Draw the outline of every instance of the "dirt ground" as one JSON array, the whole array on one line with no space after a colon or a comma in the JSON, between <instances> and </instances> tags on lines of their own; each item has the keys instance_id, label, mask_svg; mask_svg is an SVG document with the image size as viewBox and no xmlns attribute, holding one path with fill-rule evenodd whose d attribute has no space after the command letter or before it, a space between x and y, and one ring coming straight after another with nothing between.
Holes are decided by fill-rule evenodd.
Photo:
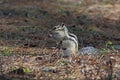
<instances>
[{"instance_id":1,"label":"dirt ground","mask_svg":"<svg viewBox=\"0 0 120 80\"><path fill-rule=\"evenodd\" d=\"M64 22L67 27L68 27L69 31L77 35L79 42L79 49L86 46L93 46L100 49L106 48L106 44L110 41L111 42L110 46L116 45L120 45L120 0L110 0L112 1L104 0L101 2L98 0L94 1L94 0L67 0L14 0L0 0L0 52L1 52L0 56L1 62L0 61L1 66L0 69L2 70L0 74L4 74L0 78L0 80L37 80L113 80L120 80L120 54L119 50L101 54L99 55L82 55L74 58L74 62L72 63L66 62L61 56L61 52L54 49L56 42L52 39L48 37L49 31L52 27L61 23Z\"/></svg>"}]
</instances>

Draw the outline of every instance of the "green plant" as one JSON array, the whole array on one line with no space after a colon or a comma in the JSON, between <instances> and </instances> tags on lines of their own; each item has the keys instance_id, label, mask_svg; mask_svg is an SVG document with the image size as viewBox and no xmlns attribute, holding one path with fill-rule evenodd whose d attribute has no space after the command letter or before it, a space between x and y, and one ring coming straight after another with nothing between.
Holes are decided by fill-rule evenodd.
<instances>
[{"instance_id":1,"label":"green plant","mask_svg":"<svg viewBox=\"0 0 120 80\"><path fill-rule=\"evenodd\" d=\"M27 67L20 66L18 67L19 66L14 66L13 70L11 70L16 72L14 73L19 72L21 72L21 74L24 73L22 74L26 73L30 73L32 71Z\"/></svg>"},{"instance_id":2,"label":"green plant","mask_svg":"<svg viewBox=\"0 0 120 80\"><path fill-rule=\"evenodd\" d=\"M115 50L115 47L111 41L107 41L105 45L106 48L111 48L109 49Z\"/></svg>"},{"instance_id":3,"label":"green plant","mask_svg":"<svg viewBox=\"0 0 120 80\"><path fill-rule=\"evenodd\" d=\"M2 54L4 56L8 56L12 54L12 49L10 48L5 48L5 49Z\"/></svg>"},{"instance_id":4,"label":"green plant","mask_svg":"<svg viewBox=\"0 0 120 80\"><path fill-rule=\"evenodd\" d=\"M102 53L107 53L113 50L115 50L115 47L111 41L109 41L111 40L107 41L104 48L102 48Z\"/></svg>"},{"instance_id":5,"label":"green plant","mask_svg":"<svg viewBox=\"0 0 120 80\"><path fill-rule=\"evenodd\" d=\"M23 71L26 73L30 73L31 71L29 68L25 67L23 67Z\"/></svg>"}]
</instances>

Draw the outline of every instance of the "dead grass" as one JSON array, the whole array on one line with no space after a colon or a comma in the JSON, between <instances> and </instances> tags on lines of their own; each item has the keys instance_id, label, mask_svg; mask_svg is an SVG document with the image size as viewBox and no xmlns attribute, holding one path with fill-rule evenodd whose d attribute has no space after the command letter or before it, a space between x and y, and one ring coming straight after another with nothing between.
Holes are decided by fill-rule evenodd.
<instances>
[{"instance_id":1,"label":"dead grass","mask_svg":"<svg viewBox=\"0 0 120 80\"><path fill-rule=\"evenodd\" d=\"M110 2L106 3L102 2L94 2L94 0L86 0L81 3L81 1L80 0L76 1L72 0L61 0L57 1L51 0L22 0L18 1L14 0L1 0L0 5L0 10L3 11L3 15L0 16L0 32L1 30L0 37L0 55L2 70L4 74L5 77L9 77L13 79L22 80L58 80L110 80L111 78L120 80L119 79L120 75L119 76L120 68L120 61L119 56L120 58L119 52L117 53L112 52L112 53L105 54L101 56L102 55L81 55L77 57L74 58L74 62L72 63L67 62L66 59L61 58L61 53L59 50L55 50L54 48L51 48L55 46L55 41L47 37L48 33L48 30L55 25L61 22L65 22L68 27L69 27L70 31L74 33L78 36L80 45L80 47L91 44L99 48L104 46L105 45L105 41L110 40L112 40L114 44L119 44L119 40L117 41L115 40L117 35L117 39L119 39L120 31L119 29L118 31L119 26L120 14L119 4L111 4ZM18 73L17 72L19 72L18 68L22 69L22 75ZM23 67L29 70L27 72L23 71ZM81 45L81 44L83 40L83 45ZM3 53L7 54L3 56ZM14 70L17 70L15 73Z\"/></svg>"},{"instance_id":2,"label":"dead grass","mask_svg":"<svg viewBox=\"0 0 120 80\"><path fill-rule=\"evenodd\" d=\"M116 73L119 72L120 68L119 58L120 55L116 55L115 53L109 53L100 58L99 59L100 55L82 55L74 59L74 63L70 63L65 61L64 59L60 57L60 52L55 53L51 51L48 51L48 49L44 49L42 50L34 48L10 48L14 51L11 51L17 53L10 56L1 56L3 57L2 60L4 63L2 63L2 66L4 66L2 69L4 73L8 73L9 75L9 77L11 76L12 78L16 78L18 77L14 75L20 75L16 73L9 74L9 73L11 73L10 71L14 70L18 68L22 68L22 67L30 69L30 73L23 72L25 73L23 74L35 74L36 76L31 79L33 80L33 78L36 78L36 80L46 79L50 79L54 80L58 79L60 80L69 79L73 80L78 79L82 80L85 79L97 79L104 80L109 78L109 76L107 76L111 74L110 70L111 71L112 69L112 75L111 75L113 79L115 79L117 78ZM1 47L2 52L3 51L10 47ZM26 79L30 79L31 78L30 76ZM24 80L27 76L23 78ZM43 52L45 53L42 53Z\"/></svg>"}]
</instances>

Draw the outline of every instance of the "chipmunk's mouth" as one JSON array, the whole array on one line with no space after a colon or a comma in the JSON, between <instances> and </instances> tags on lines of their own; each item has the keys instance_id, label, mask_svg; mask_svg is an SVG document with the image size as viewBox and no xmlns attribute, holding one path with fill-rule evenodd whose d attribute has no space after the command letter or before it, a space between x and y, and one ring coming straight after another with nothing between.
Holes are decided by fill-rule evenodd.
<instances>
[{"instance_id":1,"label":"chipmunk's mouth","mask_svg":"<svg viewBox=\"0 0 120 80\"><path fill-rule=\"evenodd\" d=\"M48 36L49 38L53 37L52 30L49 30L48 32Z\"/></svg>"},{"instance_id":2,"label":"chipmunk's mouth","mask_svg":"<svg viewBox=\"0 0 120 80\"><path fill-rule=\"evenodd\" d=\"M48 37L50 37L50 38L54 36L51 34L49 34Z\"/></svg>"}]
</instances>

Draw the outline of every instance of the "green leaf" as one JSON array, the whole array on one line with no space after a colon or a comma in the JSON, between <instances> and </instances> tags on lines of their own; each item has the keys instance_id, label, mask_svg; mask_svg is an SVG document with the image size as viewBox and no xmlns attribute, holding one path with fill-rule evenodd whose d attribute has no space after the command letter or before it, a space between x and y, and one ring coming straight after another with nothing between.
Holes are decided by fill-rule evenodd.
<instances>
[{"instance_id":1,"label":"green leaf","mask_svg":"<svg viewBox=\"0 0 120 80\"><path fill-rule=\"evenodd\" d=\"M29 68L25 67L24 66L23 71L26 73L30 73L31 71Z\"/></svg>"},{"instance_id":2,"label":"green leaf","mask_svg":"<svg viewBox=\"0 0 120 80\"><path fill-rule=\"evenodd\" d=\"M111 41L107 41L106 43L106 47L113 44L112 43Z\"/></svg>"},{"instance_id":3,"label":"green leaf","mask_svg":"<svg viewBox=\"0 0 120 80\"><path fill-rule=\"evenodd\" d=\"M7 49L2 53L4 56L8 56L12 54L12 50L10 48L8 49Z\"/></svg>"}]
</instances>

